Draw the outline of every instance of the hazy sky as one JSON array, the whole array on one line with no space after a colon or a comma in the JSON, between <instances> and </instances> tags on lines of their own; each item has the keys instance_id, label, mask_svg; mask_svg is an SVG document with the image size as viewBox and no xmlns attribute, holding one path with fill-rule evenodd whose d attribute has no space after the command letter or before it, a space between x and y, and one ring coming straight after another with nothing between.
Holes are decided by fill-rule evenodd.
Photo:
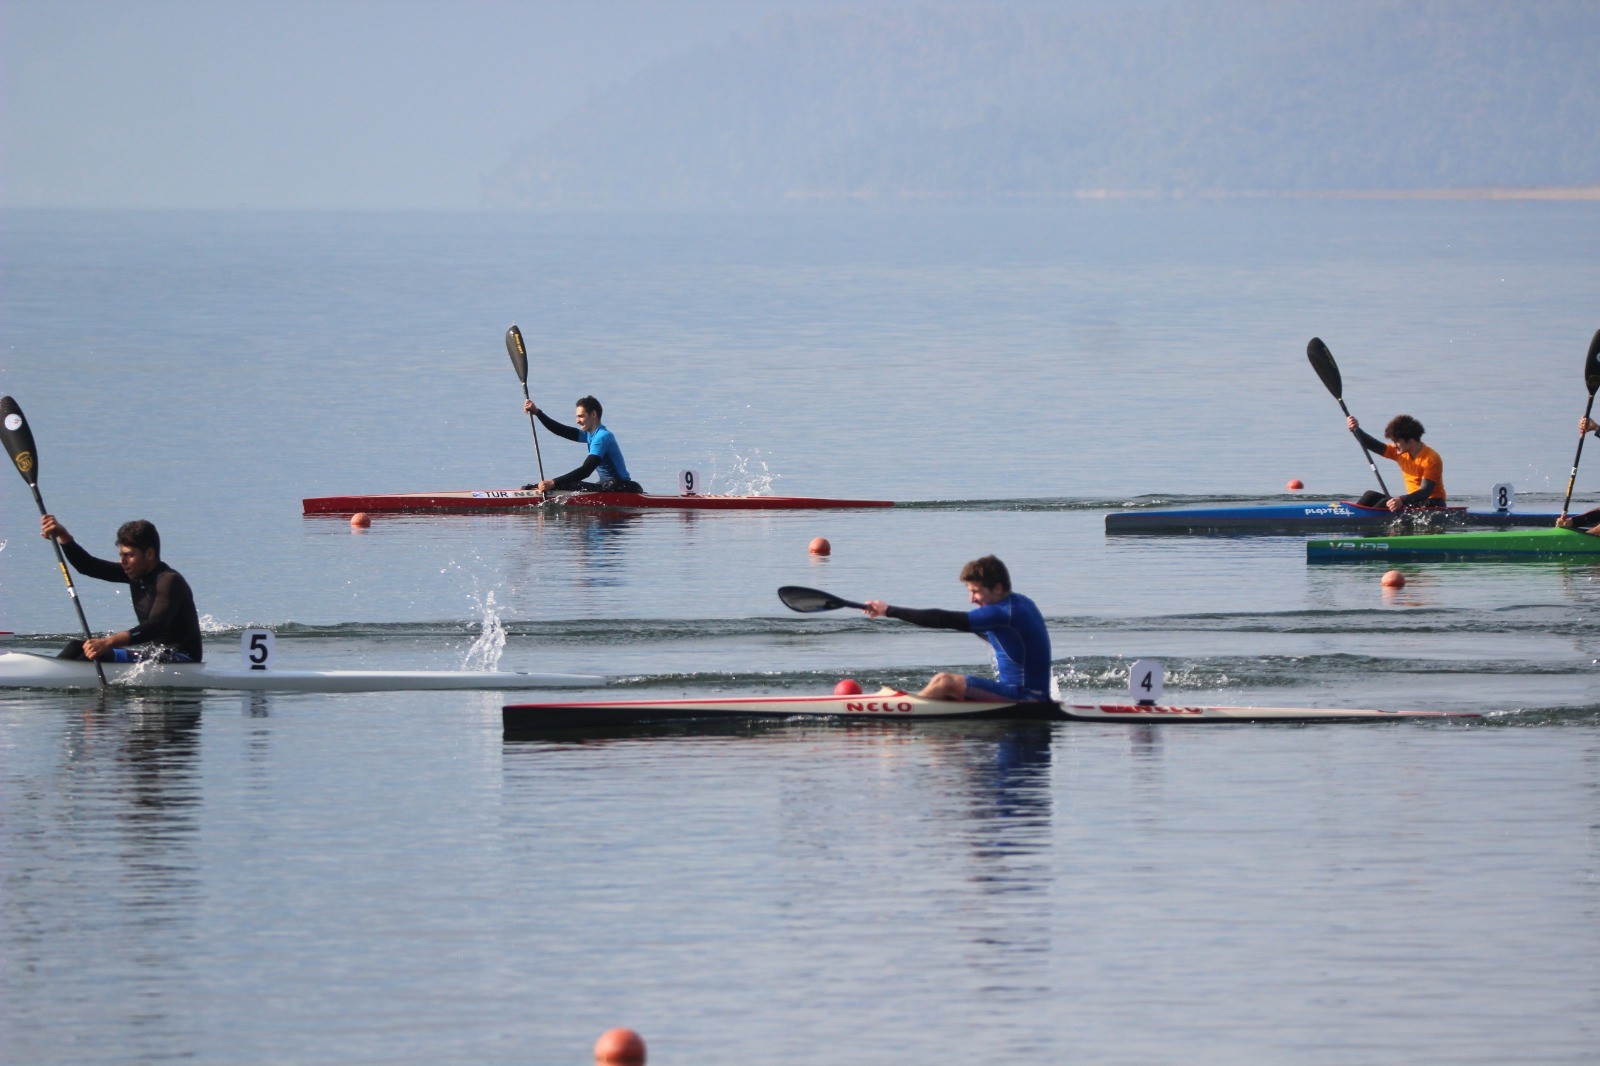
<instances>
[{"instance_id":1,"label":"hazy sky","mask_svg":"<svg viewBox=\"0 0 1600 1066\"><path fill-rule=\"evenodd\" d=\"M588 91L619 81L658 61L754 28L775 11L804 7L804 0L129 0L0 0L0 204L31 207L474 208L482 206L481 178L505 160L509 147L580 103Z\"/></svg>"}]
</instances>

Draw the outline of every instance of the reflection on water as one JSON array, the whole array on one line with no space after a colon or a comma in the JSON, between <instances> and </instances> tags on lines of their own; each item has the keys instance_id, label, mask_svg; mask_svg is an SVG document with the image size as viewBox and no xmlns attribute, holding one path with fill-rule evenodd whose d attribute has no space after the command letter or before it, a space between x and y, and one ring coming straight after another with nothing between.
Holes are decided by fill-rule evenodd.
<instances>
[{"instance_id":1,"label":"reflection on water","mask_svg":"<svg viewBox=\"0 0 1600 1066\"><path fill-rule=\"evenodd\" d=\"M96 1000L91 1024L125 1032L167 1030L183 1007L160 989L182 977L192 965L204 890L199 852L202 783L199 767L201 702L184 696L123 698L114 694L89 707L65 697L47 712L62 714L54 771L27 794L27 802L7 806L0 841L0 866L10 887L3 893L5 918L0 949L13 980L27 974L25 982L8 985L12 1002L40 1003L34 992L88 982L106 991ZM61 951L63 939L92 941L94 951ZM53 1009L74 1017L76 1008L65 1002Z\"/></svg>"}]
</instances>

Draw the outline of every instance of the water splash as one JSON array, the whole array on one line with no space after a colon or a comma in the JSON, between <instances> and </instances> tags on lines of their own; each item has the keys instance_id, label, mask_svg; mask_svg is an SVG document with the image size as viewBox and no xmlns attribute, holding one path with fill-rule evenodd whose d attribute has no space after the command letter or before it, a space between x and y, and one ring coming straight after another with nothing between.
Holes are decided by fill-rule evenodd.
<instances>
[{"instance_id":1,"label":"water splash","mask_svg":"<svg viewBox=\"0 0 1600 1066\"><path fill-rule=\"evenodd\" d=\"M467 651L463 666L465 670L493 671L497 669L506 644L507 634L496 603L494 590L490 589L481 599L474 594L481 620L481 631Z\"/></svg>"},{"instance_id":2,"label":"water splash","mask_svg":"<svg viewBox=\"0 0 1600 1066\"><path fill-rule=\"evenodd\" d=\"M771 471L759 448L746 457L734 451L730 469L725 472L721 471L721 461L713 457L711 485L716 493L729 495L772 495L775 481L782 476Z\"/></svg>"}]
</instances>

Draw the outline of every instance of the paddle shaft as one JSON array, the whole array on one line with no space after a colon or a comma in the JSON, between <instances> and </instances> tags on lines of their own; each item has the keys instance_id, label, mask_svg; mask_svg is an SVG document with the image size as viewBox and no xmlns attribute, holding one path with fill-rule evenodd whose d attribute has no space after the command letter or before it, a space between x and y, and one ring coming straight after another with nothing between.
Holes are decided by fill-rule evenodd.
<instances>
[{"instance_id":1,"label":"paddle shaft","mask_svg":"<svg viewBox=\"0 0 1600 1066\"><path fill-rule=\"evenodd\" d=\"M68 593L80 622L85 639L92 639L92 633L76 591L60 542L55 537L49 539L55 553L60 571L63 577ZM28 482L42 518L49 513L35 482ZM107 682L102 665L98 660L93 660L101 688L106 686Z\"/></svg>"},{"instance_id":2,"label":"paddle shaft","mask_svg":"<svg viewBox=\"0 0 1600 1066\"><path fill-rule=\"evenodd\" d=\"M530 422L536 454L536 461L541 483L545 480L537 432L537 418L536 413L529 411ZM527 387L526 382L522 382L522 389L526 401L531 399Z\"/></svg>"},{"instance_id":3,"label":"paddle shaft","mask_svg":"<svg viewBox=\"0 0 1600 1066\"><path fill-rule=\"evenodd\" d=\"M1585 438L1588 433L1582 433L1579 438L1561 512L1561 518L1566 519L1574 487ZM1591 391L1586 405L1584 418L1589 420L1595 401L1595 395Z\"/></svg>"},{"instance_id":4,"label":"paddle shaft","mask_svg":"<svg viewBox=\"0 0 1600 1066\"><path fill-rule=\"evenodd\" d=\"M1382 491L1387 498L1390 494L1386 485L1372 458L1372 454L1361 440L1358 430L1352 429L1350 431L1362 452ZM1337 402L1347 418L1352 417L1342 398L1336 397Z\"/></svg>"}]
</instances>

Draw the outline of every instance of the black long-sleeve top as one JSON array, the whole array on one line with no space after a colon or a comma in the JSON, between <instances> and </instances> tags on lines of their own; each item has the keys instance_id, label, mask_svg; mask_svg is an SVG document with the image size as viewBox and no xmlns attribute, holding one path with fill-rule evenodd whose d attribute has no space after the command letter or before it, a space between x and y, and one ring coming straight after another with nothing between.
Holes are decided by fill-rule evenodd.
<instances>
[{"instance_id":1,"label":"black long-sleeve top","mask_svg":"<svg viewBox=\"0 0 1600 1066\"><path fill-rule=\"evenodd\" d=\"M60 544L65 556L81 574L105 581L130 585L132 604L139 623L128 630L131 645L156 644L170 647L189 656L195 662L202 661L202 637L192 590L181 574L161 561L142 578L131 580L118 563L93 557L74 540Z\"/></svg>"},{"instance_id":2,"label":"black long-sleeve top","mask_svg":"<svg viewBox=\"0 0 1600 1066\"><path fill-rule=\"evenodd\" d=\"M590 453L580 466L569 472L554 478L552 487L558 489L569 489L581 483L601 465L601 456ZM548 417L542 409L534 412L542 424L552 433L577 443L585 443L582 430L558 422Z\"/></svg>"}]
</instances>

